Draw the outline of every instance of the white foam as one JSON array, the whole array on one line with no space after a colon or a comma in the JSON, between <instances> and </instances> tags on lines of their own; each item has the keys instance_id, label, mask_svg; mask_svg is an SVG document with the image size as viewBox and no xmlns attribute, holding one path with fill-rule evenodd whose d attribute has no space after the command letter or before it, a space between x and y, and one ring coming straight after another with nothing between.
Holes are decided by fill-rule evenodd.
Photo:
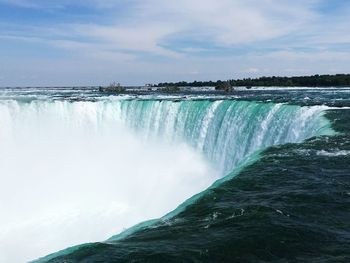
<instances>
[{"instance_id":1,"label":"white foam","mask_svg":"<svg viewBox=\"0 0 350 263\"><path fill-rule=\"evenodd\" d=\"M350 151L344 150L332 151L334 152L322 150L321 151L317 151L317 153L316 154L320 156L327 156L331 157L344 156L350 155Z\"/></svg>"},{"instance_id":2,"label":"white foam","mask_svg":"<svg viewBox=\"0 0 350 263\"><path fill-rule=\"evenodd\" d=\"M120 122L115 108L99 107L92 103L45 102L26 104L11 102L0 109L0 181L0 262L12 263L28 261L65 248L70 246L88 242L102 241L131 226L142 221L162 216L193 195L209 186L216 179L215 174L204 160L201 155L185 144L176 145L150 141L146 142L137 137Z\"/></svg>"}]
</instances>

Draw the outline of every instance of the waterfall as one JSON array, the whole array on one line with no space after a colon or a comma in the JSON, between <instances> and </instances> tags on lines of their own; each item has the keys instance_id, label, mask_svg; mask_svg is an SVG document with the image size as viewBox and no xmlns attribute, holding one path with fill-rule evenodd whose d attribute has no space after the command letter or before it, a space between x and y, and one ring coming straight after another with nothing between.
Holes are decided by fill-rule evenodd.
<instances>
[{"instance_id":1,"label":"waterfall","mask_svg":"<svg viewBox=\"0 0 350 263\"><path fill-rule=\"evenodd\" d=\"M0 252L0 262L23 262L80 243L103 240L139 222L162 216L190 197L206 188L216 180L229 173L255 151L274 145L302 141L310 137L330 133L330 123L323 115L326 107L320 106L304 107L282 104L226 100L141 100L105 99L94 102L84 101L79 102L40 100L23 101L10 99L0 101L0 178L2 182L0 189L0 207L5 214L0 220ZM20 255L16 252L21 242Z\"/></svg>"},{"instance_id":2,"label":"waterfall","mask_svg":"<svg viewBox=\"0 0 350 263\"><path fill-rule=\"evenodd\" d=\"M146 139L153 138L174 142L183 140L204 154L220 171L220 175L225 175L231 171L247 156L258 150L274 145L299 142L316 135L326 134L330 132L329 123L323 116L323 112L326 107L321 106L305 107L281 104L226 100L212 101L206 100L188 101L184 100L176 102L167 100L127 100L125 101L118 101L116 107L119 109L121 120Z\"/></svg>"}]
</instances>

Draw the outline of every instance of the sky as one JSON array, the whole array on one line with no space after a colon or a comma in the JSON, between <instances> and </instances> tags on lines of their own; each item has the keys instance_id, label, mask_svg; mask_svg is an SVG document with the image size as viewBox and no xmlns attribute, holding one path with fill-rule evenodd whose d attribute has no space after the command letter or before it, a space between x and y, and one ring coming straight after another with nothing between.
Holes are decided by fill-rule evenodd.
<instances>
[{"instance_id":1,"label":"sky","mask_svg":"<svg viewBox=\"0 0 350 263\"><path fill-rule=\"evenodd\" d=\"M114 81L127 85L139 85L169 81L214 80L278 75L279 76L292 76L316 74L350 73L350 0L147 0L0 0L0 86L65 86L106 85Z\"/></svg>"}]
</instances>

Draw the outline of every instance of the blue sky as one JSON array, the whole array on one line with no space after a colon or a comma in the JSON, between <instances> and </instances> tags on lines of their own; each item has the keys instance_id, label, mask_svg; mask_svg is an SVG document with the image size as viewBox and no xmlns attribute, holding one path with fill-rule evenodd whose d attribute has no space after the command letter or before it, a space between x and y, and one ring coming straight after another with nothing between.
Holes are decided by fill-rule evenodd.
<instances>
[{"instance_id":1,"label":"blue sky","mask_svg":"<svg viewBox=\"0 0 350 263\"><path fill-rule=\"evenodd\" d=\"M115 81L128 85L184 80L211 80L260 76L267 75L302 75L330 73L350 73L350 0L179 0L175 1L151 0L0 0L0 86L103 85Z\"/></svg>"}]
</instances>

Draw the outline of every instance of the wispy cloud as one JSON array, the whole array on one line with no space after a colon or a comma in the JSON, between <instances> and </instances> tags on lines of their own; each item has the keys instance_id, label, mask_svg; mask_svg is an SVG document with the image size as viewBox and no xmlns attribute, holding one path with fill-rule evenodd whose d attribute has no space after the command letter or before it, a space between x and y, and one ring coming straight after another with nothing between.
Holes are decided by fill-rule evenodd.
<instances>
[{"instance_id":1,"label":"wispy cloud","mask_svg":"<svg viewBox=\"0 0 350 263\"><path fill-rule=\"evenodd\" d=\"M350 40L348 32L347 18L350 13L350 7L340 0L333 1L331 14L324 11L325 0L282 0L278 1L266 0L184 0L173 1L153 0L84 0L71 1L67 0L0 0L0 5L4 5L8 8L25 10L15 23L12 18L0 18L0 38L5 42L30 43L33 50L35 44L46 45L52 53L69 51L75 54L74 59L90 59L95 62L104 60L131 63L130 67L140 72L151 67L161 71L167 67L179 70L176 65L186 65L189 75L203 77L212 66L212 59L222 61L221 71L225 71L224 64L238 62L243 65L228 68L233 75L242 73L254 75L281 72L281 69L268 60L280 59L285 69L298 69L295 63L309 61L339 61L340 68L346 69L343 58L348 57ZM266 59L264 67L253 63L261 63L262 59ZM316 70L317 66L308 64ZM342 2L341 8L335 7ZM322 71L326 66L318 67Z\"/></svg>"}]
</instances>

